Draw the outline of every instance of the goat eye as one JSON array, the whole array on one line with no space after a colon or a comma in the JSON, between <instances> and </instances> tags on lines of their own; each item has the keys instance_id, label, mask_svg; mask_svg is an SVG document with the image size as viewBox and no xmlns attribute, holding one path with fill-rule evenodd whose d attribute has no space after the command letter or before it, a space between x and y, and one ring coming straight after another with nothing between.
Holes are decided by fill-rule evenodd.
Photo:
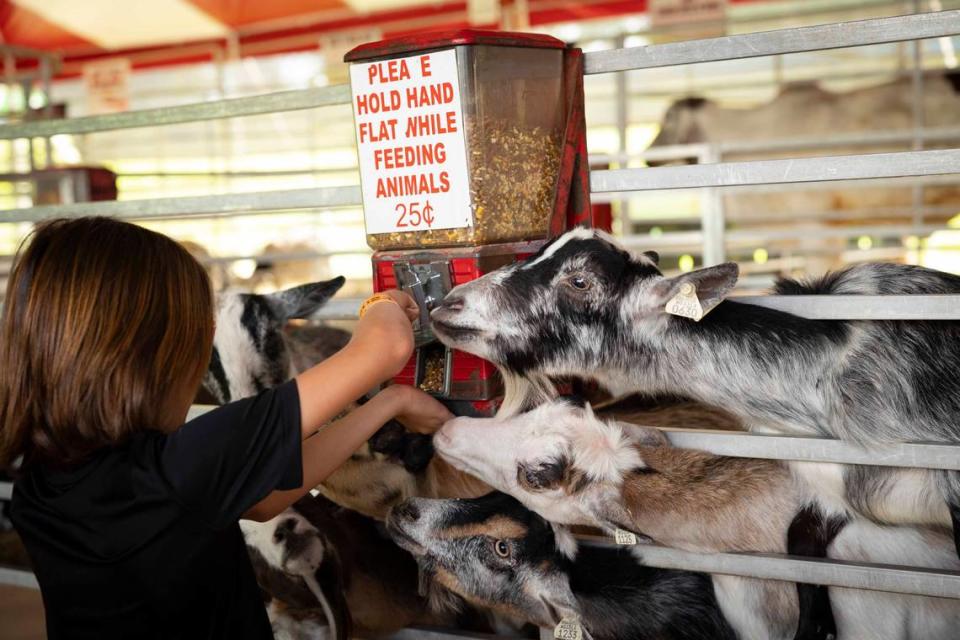
<instances>
[{"instance_id":1,"label":"goat eye","mask_svg":"<svg viewBox=\"0 0 960 640\"><path fill-rule=\"evenodd\" d=\"M590 287L590 283L585 277L581 276L574 276L570 278L569 277L568 282L572 288L581 291L587 291Z\"/></svg>"},{"instance_id":2,"label":"goat eye","mask_svg":"<svg viewBox=\"0 0 960 640\"><path fill-rule=\"evenodd\" d=\"M502 540L496 540L494 543L494 549L496 554L502 558L508 558L510 555L510 546L506 541Z\"/></svg>"}]
</instances>

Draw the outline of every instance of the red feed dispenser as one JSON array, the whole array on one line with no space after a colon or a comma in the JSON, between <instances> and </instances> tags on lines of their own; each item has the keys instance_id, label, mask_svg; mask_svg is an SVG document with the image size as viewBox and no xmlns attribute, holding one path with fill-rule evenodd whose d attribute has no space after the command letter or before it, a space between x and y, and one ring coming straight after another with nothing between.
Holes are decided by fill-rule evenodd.
<instances>
[{"instance_id":1,"label":"red feed dispenser","mask_svg":"<svg viewBox=\"0 0 960 640\"><path fill-rule=\"evenodd\" d=\"M395 382L416 385L441 399L458 415L493 416L502 397L502 383L493 365L474 356L445 348L430 331L429 312L451 288L534 253L548 240L577 225L609 228L609 217L596 221L590 205L584 114L582 52L552 37L535 34L463 30L367 43L349 52L352 97L368 245L375 250L373 261L374 291L403 288L418 301L422 314L415 327L417 352Z\"/></svg>"}]
</instances>

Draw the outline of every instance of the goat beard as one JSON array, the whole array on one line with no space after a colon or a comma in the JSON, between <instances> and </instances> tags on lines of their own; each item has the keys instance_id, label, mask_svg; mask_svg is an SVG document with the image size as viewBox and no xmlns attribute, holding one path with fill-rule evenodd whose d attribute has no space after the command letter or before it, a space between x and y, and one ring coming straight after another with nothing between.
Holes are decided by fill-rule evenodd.
<instances>
[{"instance_id":1,"label":"goat beard","mask_svg":"<svg viewBox=\"0 0 960 640\"><path fill-rule=\"evenodd\" d=\"M521 374L502 367L497 367L504 382L504 398L496 417L508 418L533 409L561 396L561 389L571 385L574 397L595 407L615 402L619 398L592 377L566 376L556 378L536 372Z\"/></svg>"},{"instance_id":2,"label":"goat beard","mask_svg":"<svg viewBox=\"0 0 960 640\"><path fill-rule=\"evenodd\" d=\"M445 613L460 614L465 608L465 602L461 597L439 584L433 579L434 573L432 566L426 563L418 563L418 594L426 600L429 610L435 613Z\"/></svg>"},{"instance_id":3,"label":"goat beard","mask_svg":"<svg viewBox=\"0 0 960 640\"><path fill-rule=\"evenodd\" d=\"M506 418L514 416L534 408L558 397L559 393L556 386L550 378L544 375L533 373L524 376L500 367L500 372L504 382L504 399L497 413L497 417Z\"/></svg>"}]
</instances>

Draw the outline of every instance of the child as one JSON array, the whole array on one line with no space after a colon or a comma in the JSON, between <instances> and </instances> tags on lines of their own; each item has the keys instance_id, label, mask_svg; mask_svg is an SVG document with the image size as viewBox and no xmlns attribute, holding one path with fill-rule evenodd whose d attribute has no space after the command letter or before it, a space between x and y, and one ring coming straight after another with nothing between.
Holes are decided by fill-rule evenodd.
<instances>
[{"instance_id":1,"label":"child","mask_svg":"<svg viewBox=\"0 0 960 640\"><path fill-rule=\"evenodd\" d=\"M318 429L367 391L398 373L412 353L416 304L405 294L394 290L367 300L350 343L338 353L278 388L226 405L184 425L184 419L210 358L214 328L212 295L205 271L179 244L160 234L114 219L94 217L43 223L19 255L9 281L0 334L0 467L17 469L10 515L29 552L44 598L49 638L272 638L272 634L238 524L240 518L269 520L322 481L385 422L394 417L416 431L431 432L452 416L438 401L412 387L392 386L318 434Z\"/></svg>"}]
</instances>

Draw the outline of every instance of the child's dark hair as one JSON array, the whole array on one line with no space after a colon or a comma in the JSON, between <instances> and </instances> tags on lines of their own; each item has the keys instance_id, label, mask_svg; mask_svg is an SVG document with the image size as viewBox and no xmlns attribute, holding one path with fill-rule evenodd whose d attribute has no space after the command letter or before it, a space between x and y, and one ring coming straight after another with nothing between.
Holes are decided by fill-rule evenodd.
<instances>
[{"instance_id":1,"label":"child's dark hair","mask_svg":"<svg viewBox=\"0 0 960 640\"><path fill-rule=\"evenodd\" d=\"M123 221L100 217L52 220L39 225L18 255L8 285L0 331L0 465L8 469L21 455L24 465L40 463L63 467L77 463L101 447L120 443L136 430L176 428L177 411L188 403L199 384L209 360L213 336L213 301L208 277L199 263L179 244L166 236Z\"/></svg>"}]
</instances>

